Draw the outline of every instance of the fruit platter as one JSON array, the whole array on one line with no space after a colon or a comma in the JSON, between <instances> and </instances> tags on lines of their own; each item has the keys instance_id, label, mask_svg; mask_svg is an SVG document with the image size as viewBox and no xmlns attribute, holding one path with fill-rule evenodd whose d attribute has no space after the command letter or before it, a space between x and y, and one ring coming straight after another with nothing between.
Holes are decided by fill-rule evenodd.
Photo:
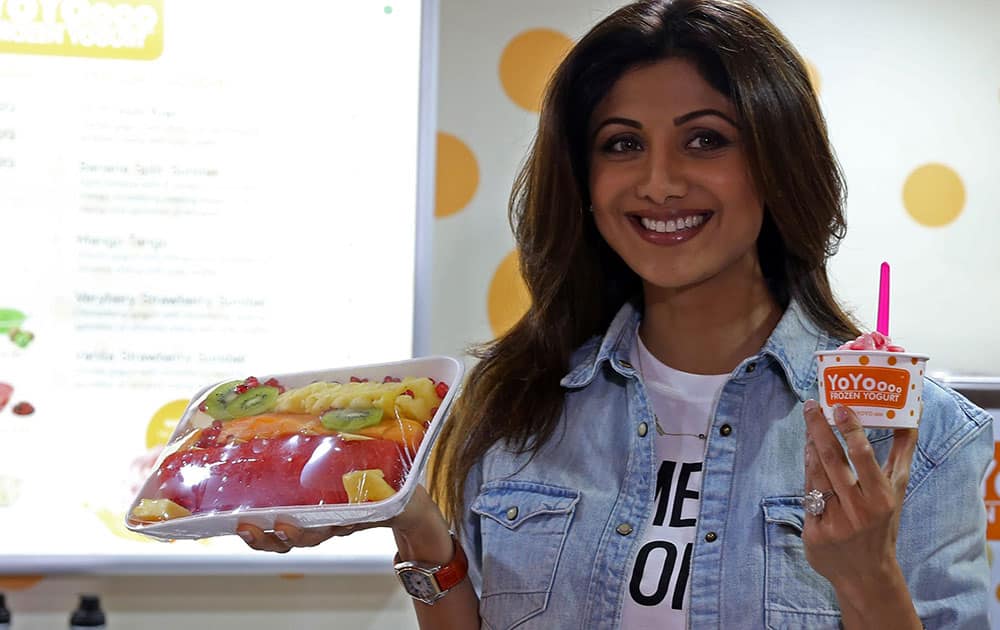
<instances>
[{"instance_id":1,"label":"fruit platter","mask_svg":"<svg viewBox=\"0 0 1000 630\"><path fill-rule=\"evenodd\" d=\"M463 365L452 357L427 357L412 360L321 371L256 376L227 380L202 389L190 402L169 441L125 515L128 529L162 540L201 538L233 534L241 521L269 530L278 521L305 527L382 521L401 511L423 473L426 461L463 374Z\"/></svg>"}]
</instances>

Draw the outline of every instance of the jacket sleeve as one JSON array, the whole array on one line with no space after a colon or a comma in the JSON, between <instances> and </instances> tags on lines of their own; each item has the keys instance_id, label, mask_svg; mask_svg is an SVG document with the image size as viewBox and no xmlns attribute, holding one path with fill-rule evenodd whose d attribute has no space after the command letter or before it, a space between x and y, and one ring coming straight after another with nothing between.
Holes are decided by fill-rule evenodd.
<instances>
[{"instance_id":1,"label":"jacket sleeve","mask_svg":"<svg viewBox=\"0 0 1000 630\"><path fill-rule=\"evenodd\" d=\"M990 627L988 616L991 586L986 537L987 516L982 493L982 477L993 458L994 442L991 417L958 394L929 380L925 383L925 405L918 444L911 469L911 476L901 515L897 554L918 614L927 629L985 630Z\"/></svg>"},{"instance_id":2,"label":"jacket sleeve","mask_svg":"<svg viewBox=\"0 0 1000 630\"><path fill-rule=\"evenodd\" d=\"M482 460L473 465L465 482L464 501L464 513L460 517L457 527L461 544L468 559L468 573L477 596L481 595L482 574L482 547L479 516L471 510L471 506L479 494L482 483Z\"/></svg>"}]
</instances>

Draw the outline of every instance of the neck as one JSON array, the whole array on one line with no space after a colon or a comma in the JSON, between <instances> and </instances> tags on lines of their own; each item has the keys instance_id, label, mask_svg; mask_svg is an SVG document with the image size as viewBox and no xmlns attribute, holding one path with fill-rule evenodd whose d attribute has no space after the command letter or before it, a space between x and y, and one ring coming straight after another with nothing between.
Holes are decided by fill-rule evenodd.
<instances>
[{"instance_id":1,"label":"neck","mask_svg":"<svg viewBox=\"0 0 1000 630\"><path fill-rule=\"evenodd\" d=\"M704 282L689 287L666 289L645 285L644 290L644 314L639 333L646 348L663 363L675 369L696 374L727 374L737 367L743 359L759 352L781 317L782 310L769 291L756 259L754 259L737 265Z\"/></svg>"}]
</instances>

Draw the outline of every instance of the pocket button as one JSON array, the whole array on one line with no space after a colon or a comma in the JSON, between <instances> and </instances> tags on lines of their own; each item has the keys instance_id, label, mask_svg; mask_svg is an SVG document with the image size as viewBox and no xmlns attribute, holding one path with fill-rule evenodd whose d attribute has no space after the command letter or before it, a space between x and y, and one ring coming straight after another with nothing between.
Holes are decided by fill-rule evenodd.
<instances>
[{"instance_id":1,"label":"pocket button","mask_svg":"<svg viewBox=\"0 0 1000 630\"><path fill-rule=\"evenodd\" d=\"M509 508L506 513L506 518L511 521L515 520L518 515L518 508L515 506Z\"/></svg>"},{"instance_id":2,"label":"pocket button","mask_svg":"<svg viewBox=\"0 0 1000 630\"><path fill-rule=\"evenodd\" d=\"M617 526L616 530L619 534L623 536L627 536L633 532L633 527L627 523L623 523Z\"/></svg>"}]
</instances>

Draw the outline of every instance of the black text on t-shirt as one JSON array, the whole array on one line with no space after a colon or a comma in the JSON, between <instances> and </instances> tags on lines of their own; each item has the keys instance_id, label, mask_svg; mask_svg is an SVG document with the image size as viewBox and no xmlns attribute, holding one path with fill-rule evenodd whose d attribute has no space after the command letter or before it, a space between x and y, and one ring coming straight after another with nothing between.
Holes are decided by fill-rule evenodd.
<instances>
[{"instance_id":1,"label":"black text on t-shirt","mask_svg":"<svg viewBox=\"0 0 1000 630\"><path fill-rule=\"evenodd\" d=\"M688 582L693 543L686 544L681 555L673 542L665 540L650 540L639 550L629 585L630 595L636 603L646 606L655 606L660 604L668 594L672 577L677 570L674 592L671 598L671 607L678 610L683 608L685 590ZM665 460L661 464L657 474L656 493L656 510L653 521L653 527L661 527L666 523L669 528L687 528L696 526L697 518L683 518L683 504L686 499L699 499L699 492L688 488L691 475L702 470L702 462L686 462L680 464L680 471L673 484L678 463L673 461ZM647 566L651 552L662 549L665 554L656 589L651 593L642 593L641 582L647 570L656 570L656 566Z\"/></svg>"}]
</instances>

